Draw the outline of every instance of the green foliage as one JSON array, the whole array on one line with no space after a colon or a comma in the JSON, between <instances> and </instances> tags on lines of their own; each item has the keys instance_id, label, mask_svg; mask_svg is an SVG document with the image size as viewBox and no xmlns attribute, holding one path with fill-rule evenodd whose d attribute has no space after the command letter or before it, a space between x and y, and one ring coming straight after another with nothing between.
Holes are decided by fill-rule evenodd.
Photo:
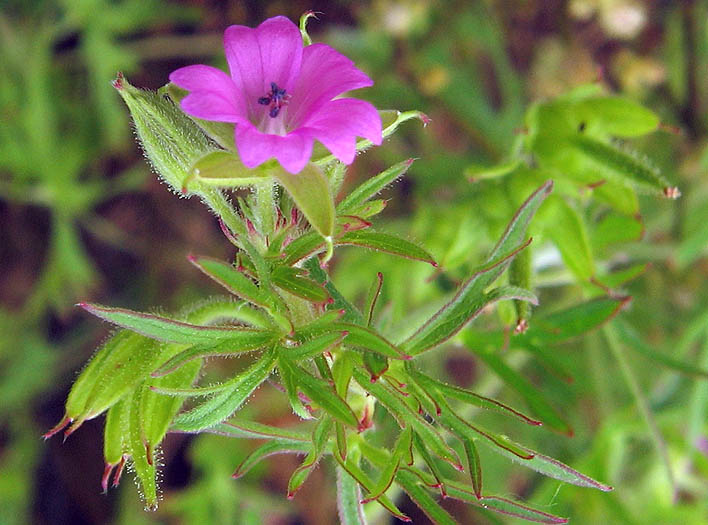
<instances>
[{"instance_id":1,"label":"green foliage","mask_svg":"<svg viewBox=\"0 0 708 525\"><path fill-rule=\"evenodd\" d=\"M176 193L201 199L222 222L233 258L204 236L209 218L168 212L158 218L210 256L189 256L199 271L191 282L169 246L145 273L136 271L127 290L107 261L116 247L135 258L134 245L162 241L163 231L149 213L138 213L147 234L105 210L128 191L141 201L154 188L144 185L147 169L123 164L130 147L126 111L109 82L122 69L146 86L163 80L168 67L218 46L208 6L200 18L158 2L89 0L80 2L10 3L0 16L0 71L7 80L0 88L0 196L12 233L2 245L47 245L21 256L30 274L7 264L0 321L0 389L3 436L0 522L29 522L45 485L31 477L55 468L41 452L35 416L65 383L76 378L59 429L68 434L104 412L104 488L119 481L124 467L132 466L147 507L162 503L158 515L143 514L132 491L122 491L115 522L258 523L278 517L306 521L300 502L313 487L323 503L336 497L341 523L377 522L417 506L434 522L567 522L620 523L700 523L708 465L700 451L706 427L705 267L708 196L704 189L707 74L706 1L635 7L650 19L650 30L629 41L602 33L620 2L580 2L553 14L534 1L516 10L499 3L372 2L365 11L335 6L319 24L336 30L317 36L351 56L377 83L368 95L380 107L420 108L428 113L381 111L387 145L360 156L350 170L319 146L303 180L269 167L246 171L235 152L232 125L191 119L179 111L180 91L171 85L152 93L121 84L148 159ZM67 313L77 300L126 305L130 310L86 304L87 309L118 327L77 377L73 374L102 325ZM160 468L184 451L192 469L188 486L159 493ZM297 499L292 505L257 485L269 471L268 484ZM546 43L560 44L560 71L547 69L555 59ZM247 6L228 23L263 15ZM229 297L195 302L195 297L215 292L215 285ZM666 76L665 84L642 75L653 66ZM18 300L12 295L23 280L32 288ZM276 453L299 457L295 462L267 460ZM179 433L201 434L184 448ZM167 311L145 313L146 304L164 304ZM553 195L533 192L552 179ZM582 52L598 61L584 72ZM580 8L595 12L579 23ZM576 26L592 29L592 43ZM446 505L444 495L467 505ZM401 123L421 119L427 128ZM676 123L684 135L669 135ZM36 228L48 230L37 243Z\"/></svg>"}]
</instances>

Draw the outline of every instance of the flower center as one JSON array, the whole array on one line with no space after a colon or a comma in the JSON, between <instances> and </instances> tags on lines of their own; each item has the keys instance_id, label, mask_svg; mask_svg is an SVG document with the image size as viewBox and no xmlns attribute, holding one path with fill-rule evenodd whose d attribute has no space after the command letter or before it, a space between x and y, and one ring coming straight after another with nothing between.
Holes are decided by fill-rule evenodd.
<instances>
[{"instance_id":1,"label":"flower center","mask_svg":"<svg viewBox=\"0 0 708 525\"><path fill-rule=\"evenodd\" d=\"M280 89L275 82L271 82L271 90L264 96L258 98L258 103L261 105L271 106L268 113L271 118L276 118L280 112L281 108L288 103L290 96L285 89Z\"/></svg>"}]
</instances>

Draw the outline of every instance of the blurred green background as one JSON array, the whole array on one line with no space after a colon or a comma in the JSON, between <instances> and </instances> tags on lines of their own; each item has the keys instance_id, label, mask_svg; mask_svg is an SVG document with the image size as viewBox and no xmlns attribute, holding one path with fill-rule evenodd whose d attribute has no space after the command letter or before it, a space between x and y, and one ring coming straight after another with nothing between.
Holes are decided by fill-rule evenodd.
<instances>
[{"instance_id":1,"label":"blurred green background","mask_svg":"<svg viewBox=\"0 0 708 525\"><path fill-rule=\"evenodd\" d=\"M643 395L634 396L604 339L596 334L552 350L560 372L512 355L510 361L549 398L575 429L574 438L510 427L507 433L616 487L609 495L545 480L494 456L483 457L485 485L500 494L524 499L549 512L570 517L573 523L708 523L708 383L696 377L695 364L708 369L708 296L703 287L708 268L707 102L708 92L708 1L573 0L461 1L449 0L311 1L5 0L0 5L0 451L0 523L186 523L323 524L337 521L332 468L324 462L293 501L285 500L286 484L298 459L281 456L234 482L229 475L254 444L212 436L169 436L163 449L163 500L158 512L145 514L129 474L120 488L100 495L103 419L89 421L65 443L39 437L61 417L66 394L78 370L108 333L106 327L72 306L81 299L138 309L178 309L182 303L217 291L186 262L188 252L227 258L233 254L210 213L198 201L179 199L151 174L132 135L128 113L109 82L121 70L135 86L158 89L175 68L197 62L224 66L221 35L227 24L256 25L269 16L284 14L295 20L309 8L322 13L309 23L313 40L328 42L355 61L377 84L361 94L381 108L422 109L433 121L427 128L409 123L382 147L361 156L348 172L348 186L410 156L418 158L405 178L385 194L390 200L380 226L420 241L442 262L445 274L434 276L428 265L343 249L333 264L340 289L355 298L363 296L377 270L386 276L385 298L391 322L400 321L406 311L436 301L483 256L500 227L512 216L516 173L470 181L470 176L505 160L525 132L524 114L533 101L550 99L583 84L596 83L647 105L659 114L665 128L633 145L650 156L684 192L679 201L640 197L642 239L627 238L585 201L593 254L600 269L650 263L640 277L620 288L634 299L620 318L638 338L622 350ZM591 295L592 284L580 282L553 250L539 250L537 284L542 309L553 310ZM495 379L469 351L454 345L430 358L460 384L518 404L518 395ZM284 399L271 389L259 393L245 409L248 415L271 424L290 424L295 420ZM454 502L443 503L463 523L514 523ZM686 374L658 364L665 355L687 362ZM421 524L427 519L401 497L401 508ZM648 423L637 407L644 403L653 416Z\"/></svg>"}]
</instances>

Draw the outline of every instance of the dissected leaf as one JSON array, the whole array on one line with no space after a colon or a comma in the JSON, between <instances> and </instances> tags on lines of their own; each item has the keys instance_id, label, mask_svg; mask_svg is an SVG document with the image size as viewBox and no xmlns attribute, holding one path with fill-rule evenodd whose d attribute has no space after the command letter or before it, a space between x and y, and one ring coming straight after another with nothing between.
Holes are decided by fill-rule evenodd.
<instances>
[{"instance_id":1,"label":"dissected leaf","mask_svg":"<svg viewBox=\"0 0 708 525\"><path fill-rule=\"evenodd\" d=\"M337 212L341 214L351 213L364 203L373 197L381 191L387 186L405 174L408 169L412 164L415 159L409 159L392 166L379 174L366 180L359 186L350 192L337 206Z\"/></svg>"},{"instance_id":2,"label":"dissected leaf","mask_svg":"<svg viewBox=\"0 0 708 525\"><path fill-rule=\"evenodd\" d=\"M184 431L198 431L220 423L232 415L246 400L261 383L267 379L276 363L276 352L271 349L262 354L254 364L228 381L230 388L226 389L188 411L178 415L175 420L175 426Z\"/></svg>"}]
</instances>

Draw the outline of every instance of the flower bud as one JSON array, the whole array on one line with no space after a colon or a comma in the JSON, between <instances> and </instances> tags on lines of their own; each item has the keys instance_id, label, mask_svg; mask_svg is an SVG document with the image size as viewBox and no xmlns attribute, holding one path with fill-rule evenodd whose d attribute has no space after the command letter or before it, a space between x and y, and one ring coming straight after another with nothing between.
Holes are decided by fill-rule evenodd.
<instances>
[{"instance_id":1,"label":"flower bud","mask_svg":"<svg viewBox=\"0 0 708 525\"><path fill-rule=\"evenodd\" d=\"M136 89L119 73L113 84L129 108L135 127L136 133L146 156L159 176L163 178L174 191L180 192L193 164L200 158L216 149L195 123L188 117L166 96L151 91Z\"/></svg>"}]
</instances>

